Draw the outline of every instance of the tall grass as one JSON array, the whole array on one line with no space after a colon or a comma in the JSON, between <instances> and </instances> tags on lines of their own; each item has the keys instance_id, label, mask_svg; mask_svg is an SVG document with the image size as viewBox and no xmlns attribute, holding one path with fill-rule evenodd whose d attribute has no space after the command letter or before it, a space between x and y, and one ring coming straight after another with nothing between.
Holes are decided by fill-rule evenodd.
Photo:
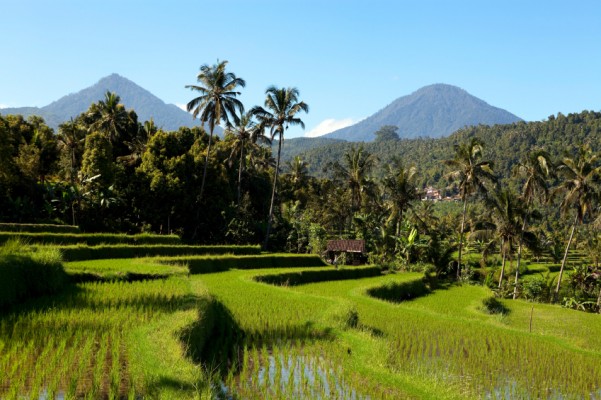
<instances>
[{"instance_id":1,"label":"tall grass","mask_svg":"<svg viewBox=\"0 0 601 400\"><path fill-rule=\"evenodd\" d=\"M70 225L41 224L33 224L11 223L0 223L0 232L27 232L32 233L36 232L43 233L80 233L79 227Z\"/></svg>"},{"instance_id":2,"label":"tall grass","mask_svg":"<svg viewBox=\"0 0 601 400\"><path fill-rule=\"evenodd\" d=\"M242 255L238 256L232 255L204 256L189 256L166 258L156 258L157 262L166 264L170 264L174 263L187 265L191 274L202 274L226 271L230 269L247 269L280 268L317 267L326 265L324 261L318 256L314 255L288 254L262 254L260 255Z\"/></svg>"},{"instance_id":3,"label":"tall grass","mask_svg":"<svg viewBox=\"0 0 601 400\"><path fill-rule=\"evenodd\" d=\"M197 246L178 245L176 244L164 245L120 244L91 246L80 244L79 245L61 246L59 248L65 261L75 261L105 259L128 258L159 256L180 256L203 255L230 254L237 255L260 254L260 246L209 245Z\"/></svg>"},{"instance_id":4,"label":"tall grass","mask_svg":"<svg viewBox=\"0 0 601 400\"><path fill-rule=\"evenodd\" d=\"M62 265L60 252L54 248L46 248L33 250L18 240L10 240L0 247L0 309L10 306L29 298L56 293L63 288L67 280L65 272Z\"/></svg>"},{"instance_id":5,"label":"tall grass","mask_svg":"<svg viewBox=\"0 0 601 400\"><path fill-rule=\"evenodd\" d=\"M180 238L175 235L158 235L144 234L134 235L101 233L94 233L90 234L82 233L78 234L74 233L56 233L36 232L32 233L20 232L0 232L0 244L12 239L19 239L30 244L45 244L64 245L85 244L89 246L93 246L103 244L143 244L150 245L154 244L173 245L181 244Z\"/></svg>"}]
</instances>

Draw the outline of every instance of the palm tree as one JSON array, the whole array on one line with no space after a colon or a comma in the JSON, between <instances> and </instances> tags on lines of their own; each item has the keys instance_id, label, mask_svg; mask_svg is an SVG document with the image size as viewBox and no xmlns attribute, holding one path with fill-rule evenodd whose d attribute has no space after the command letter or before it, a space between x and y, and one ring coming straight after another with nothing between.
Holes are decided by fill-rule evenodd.
<instances>
[{"instance_id":1,"label":"palm tree","mask_svg":"<svg viewBox=\"0 0 601 400\"><path fill-rule=\"evenodd\" d=\"M492 168L492 163L488 161L480 161L483 150L483 142L477 138L472 137L470 141L459 145L455 145L455 158L443 162L453 170L447 174L447 178L457 181L462 202L463 202L462 219L460 230L458 252L458 262L457 277L460 276L462 257L463 238L468 198L478 193L487 191L485 181L495 182L496 178L493 173Z\"/></svg>"},{"instance_id":2,"label":"palm tree","mask_svg":"<svg viewBox=\"0 0 601 400\"><path fill-rule=\"evenodd\" d=\"M252 153L252 152L259 142L271 144L270 140L264 135L264 130L253 121L253 115L244 112L240 117L239 122L227 133L231 133L233 137L232 148L228 161L231 166L235 157L239 159L237 191L237 202L240 206L241 198L241 188L242 176L245 169L246 159L245 149Z\"/></svg>"},{"instance_id":3,"label":"palm tree","mask_svg":"<svg viewBox=\"0 0 601 400\"><path fill-rule=\"evenodd\" d=\"M159 131L152 118L148 121L145 121L144 124L139 124L136 136L130 141L125 141L124 144L128 147L130 154L123 156L117 157L118 160L129 166L135 166L139 164L143 155L146 150L149 140Z\"/></svg>"},{"instance_id":4,"label":"palm tree","mask_svg":"<svg viewBox=\"0 0 601 400\"><path fill-rule=\"evenodd\" d=\"M558 296L562 278L569 251L577 225L582 224L587 214L591 214L594 205L599 196L599 182L601 179L601 166L598 166L598 159L597 155L593 153L588 145L583 145L575 158L565 157L556 169L563 178L558 187L554 190L554 194L563 193L563 198L560 207L562 215L567 215L571 209L574 211L574 219L572 225L570 234L563 258L557 284L554 293L554 299L556 302Z\"/></svg>"},{"instance_id":5,"label":"palm tree","mask_svg":"<svg viewBox=\"0 0 601 400\"><path fill-rule=\"evenodd\" d=\"M266 98L264 104L265 108L258 106L253 107L249 112L257 118L261 126L270 129L270 136L272 141L277 135L278 139L278 152L276 162L269 213L267 224L266 235L264 243L264 249L267 249L273 216L274 202L279 171L282 144L284 139L284 134L288 127L298 125L304 129L304 124L302 120L296 116L300 111L308 112L309 108L307 104L298 100L299 92L297 88L278 88L274 86L270 86L266 91Z\"/></svg>"},{"instance_id":6,"label":"palm tree","mask_svg":"<svg viewBox=\"0 0 601 400\"><path fill-rule=\"evenodd\" d=\"M57 136L57 140L59 149L67 152L70 160L70 180L72 186L75 180L78 153L83 153L83 143L85 139L85 130L71 118L70 121L59 125L59 133Z\"/></svg>"},{"instance_id":7,"label":"palm tree","mask_svg":"<svg viewBox=\"0 0 601 400\"><path fill-rule=\"evenodd\" d=\"M337 178L342 178L350 191L351 195L351 209L352 213L359 211L363 202L363 194L367 191L370 184L369 176L376 163L376 158L370 153L366 151L363 145L359 145L358 147L352 146L343 156L344 165L337 162L331 165L333 172Z\"/></svg>"},{"instance_id":8,"label":"palm tree","mask_svg":"<svg viewBox=\"0 0 601 400\"><path fill-rule=\"evenodd\" d=\"M105 99L100 101L92 106L88 112L88 117L94 120L90 126L90 131L100 131L112 144L116 143L126 129L127 125L130 121L130 117L123 104L120 103L120 97L115 93L107 91L105 94Z\"/></svg>"},{"instance_id":9,"label":"palm tree","mask_svg":"<svg viewBox=\"0 0 601 400\"><path fill-rule=\"evenodd\" d=\"M210 131L199 198L199 203L202 201L206 179L207 169L215 125L224 122L227 128L231 126L230 118L236 125L240 121L237 112L241 114L245 111L243 105L236 97L241 93L235 91L238 86L245 87L245 81L234 74L225 70L228 61L223 61L211 66L205 64L200 67L200 71L197 76L197 81L202 84L201 86L195 85L187 85L186 87L201 94L187 103L187 110L196 118L200 115L199 119L203 125L208 123Z\"/></svg>"},{"instance_id":10,"label":"palm tree","mask_svg":"<svg viewBox=\"0 0 601 400\"><path fill-rule=\"evenodd\" d=\"M297 190L301 188L306 184L308 177L308 163L301 158L301 157L297 155L292 160L288 162L289 175L294 189Z\"/></svg>"},{"instance_id":11,"label":"palm tree","mask_svg":"<svg viewBox=\"0 0 601 400\"><path fill-rule=\"evenodd\" d=\"M528 220L531 214L530 208L536 199L539 199L541 203L546 202L548 195L548 187L547 178L553 175L553 165L549 153L541 149L536 149L526 154L523 160L516 165L515 174L522 176L524 180L521 197L524 203L524 216L519 238L516 271L514 285L513 299L517 298L519 271L521 264L521 258L525 233L527 228Z\"/></svg>"},{"instance_id":12,"label":"palm tree","mask_svg":"<svg viewBox=\"0 0 601 400\"><path fill-rule=\"evenodd\" d=\"M71 191L75 190L75 181L77 173L77 157L83 153L83 143L85 140L85 130L71 118L71 121L59 125L59 133L57 136L57 140L59 149L68 152L70 163L70 172L69 176L70 182L70 189ZM75 214L75 198L71 197L72 225L75 225L76 221Z\"/></svg>"},{"instance_id":13,"label":"palm tree","mask_svg":"<svg viewBox=\"0 0 601 400\"><path fill-rule=\"evenodd\" d=\"M511 257L513 245L523 233L520 229L523 224L524 209L518 197L508 190L501 190L493 197L487 200L492 212L492 218L497 236L501 242L500 248L502 259L502 264L498 287L501 288L505 272L506 261L508 257Z\"/></svg>"},{"instance_id":14,"label":"palm tree","mask_svg":"<svg viewBox=\"0 0 601 400\"><path fill-rule=\"evenodd\" d=\"M396 159L392 163L387 165L387 174L383 181L383 185L388 195L391 206L391 213L388 219L387 223L394 223L397 237L399 234L404 212L411 208L412 202L419 199L419 193L417 189L415 181L417 174L417 170L415 165L405 169L400 160Z\"/></svg>"}]
</instances>

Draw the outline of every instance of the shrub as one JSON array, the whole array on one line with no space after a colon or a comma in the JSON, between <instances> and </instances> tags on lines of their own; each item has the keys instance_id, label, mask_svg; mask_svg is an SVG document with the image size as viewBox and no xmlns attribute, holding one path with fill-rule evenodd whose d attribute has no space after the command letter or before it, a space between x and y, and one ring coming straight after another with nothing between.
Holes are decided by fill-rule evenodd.
<instances>
[{"instance_id":1,"label":"shrub","mask_svg":"<svg viewBox=\"0 0 601 400\"><path fill-rule=\"evenodd\" d=\"M364 267L362 268L348 268L338 269L316 270L310 270L295 272L255 276L253 279L256 281L275 285L286 286L292 286L317 282L342 280L351 279L360 279L360 278L377 276L381 274L381 269L378 267Z\"/></svg>"},{"instance_id":2,"label":"shrub","mask_svg":"<svg viewBox=\"0 0 601 400\"><path fill-rule=\"evenodd\" d=\"M366 294L380 299L397 303L400 302L409 300L429 294L431 291L424 280L417 280L413 281L396 283L390 283L380 286L368 289Z\"/></svg>"},{"instance_id":3,"label":"shrub","mask_svg":"<svg viewBox=\"0 0 601 400\"><path fill-rule=\"evenodd\" d=\"M494 296L490 296L482 300L482 305L483 305L482 309L487 313L492 315L497 314L508 314L509 310L503 303Z\"/></svg>"},{"instance_id":4,"label":"shrub","mask_svg":"<svg viewBox=\"0 0 601 400\"><path fill-rule=\"evenodd\" d=\"M59 251L54 248L45 248L33 251L19 241L15 240L8 242L0 248L0 308L5 308L31 297L56 293L67 283L67 276L63 268Z\"/></svg>"},{"instance_id":5,"label":"shrub","mask_svg":"<svg viewBox=\"0 0 601 400\"><path fill-rule=\"evenodd\" d=\"M359 327L359 314L357 309L355 305L350 302L345 302L335 307L332 316L333 320L343 329L353 329Z\"/></svg>"}]
</instances>

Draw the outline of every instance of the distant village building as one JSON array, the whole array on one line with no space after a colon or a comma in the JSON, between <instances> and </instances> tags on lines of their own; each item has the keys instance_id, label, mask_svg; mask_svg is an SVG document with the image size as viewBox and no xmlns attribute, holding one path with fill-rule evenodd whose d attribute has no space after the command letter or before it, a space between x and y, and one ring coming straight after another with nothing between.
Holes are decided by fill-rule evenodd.
<instances>
[{"instance_id":1,"label":"distant village building","mask_svg":"<svg viewBox=\"0 0 601 400\"><path fill-rule=\"evenodd\" d=\"M440 192L441 191L430 186L425 188L423 200L438 201L442 200L442 196Z\"/></svg>"}]
</instances>

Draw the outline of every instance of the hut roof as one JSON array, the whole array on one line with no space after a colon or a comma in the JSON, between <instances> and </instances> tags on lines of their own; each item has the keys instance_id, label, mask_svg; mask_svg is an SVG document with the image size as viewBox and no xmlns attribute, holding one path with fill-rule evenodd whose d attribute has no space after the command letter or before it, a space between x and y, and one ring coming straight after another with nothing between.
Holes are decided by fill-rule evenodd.
<instances>
[{"instance_id":1,"label":"hut roof","mask_svg":"<svg viewBox=\"0 0 601 400\"><path fill-rule=\"evenodd\" d=\"M365 240L329 240L327 243L327 251L332 251L336 252L339 251L343 252L364 253L365 251Z\"/></svg>"}]
</instances>

